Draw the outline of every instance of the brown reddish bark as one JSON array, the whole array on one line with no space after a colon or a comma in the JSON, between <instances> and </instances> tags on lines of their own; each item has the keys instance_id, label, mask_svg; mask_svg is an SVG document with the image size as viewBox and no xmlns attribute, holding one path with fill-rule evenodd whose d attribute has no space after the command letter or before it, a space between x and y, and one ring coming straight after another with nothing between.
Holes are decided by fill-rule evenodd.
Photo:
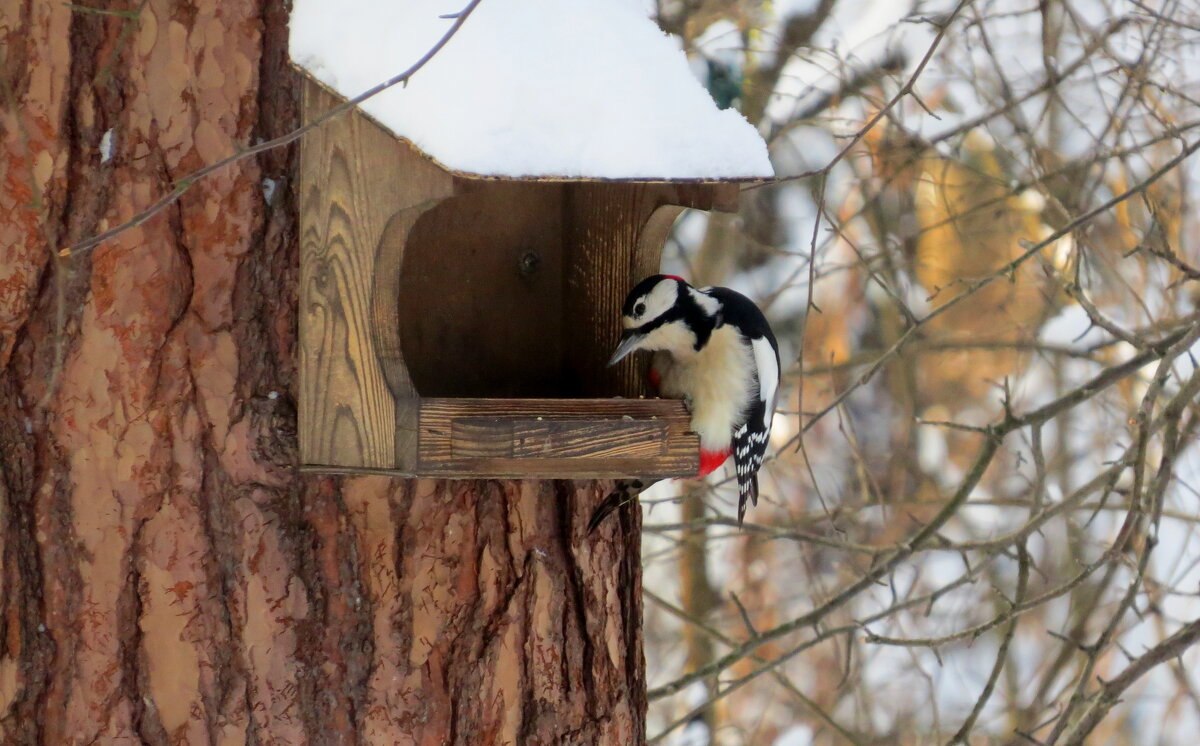
<instances>
[{"instance_id":1,"label":"brown reddish bark","mask_svg":"<svg viewBox=\"0 0 1200 746\"><path fill-rule=\"evenodd\" d=\"M295 453L296 212L290 185L295 149L244 160L193 186L175 206L86 254L59 261L54 250L127 220L192 172L247 143L285 133L298 124L286 53L286 5L265 0L130 1L98 5L116 15L40 0L0 0L0 474L0 744L173 743L629 744L642 740L644 708L637 516L611 522L596 538L581 533L605 485L562 482L447 482L299 477ZM103 158L99 143L111 129L112 157Z\"/></svg>"}]
</instances>

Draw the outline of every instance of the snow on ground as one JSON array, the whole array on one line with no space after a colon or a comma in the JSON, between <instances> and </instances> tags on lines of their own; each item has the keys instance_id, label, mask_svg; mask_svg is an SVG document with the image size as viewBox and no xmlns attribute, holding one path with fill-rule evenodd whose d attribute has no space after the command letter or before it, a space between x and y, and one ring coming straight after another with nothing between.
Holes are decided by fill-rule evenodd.
<instances>
[{"instance_id":1,"label":"snow on ground","mask_svg":"<svg viewBox=\"0 0 1200 746\"><path fill-rule=\"evenodd\" d=\"M732 109L720 111L690 71L684 52L647 17L644 4L633 0L483 0L450 42L404 86L395 86L361 104L365 112L451 169L487 175L616 178L748 178L773 176L764 141L742 115ZM431 48L453 23L442 15L457 13L468 0L407 2L383 0L296 0L291 19L290 53L295 62L342 95L350 98L407 69Z\"/></svg>"}]
</instances>

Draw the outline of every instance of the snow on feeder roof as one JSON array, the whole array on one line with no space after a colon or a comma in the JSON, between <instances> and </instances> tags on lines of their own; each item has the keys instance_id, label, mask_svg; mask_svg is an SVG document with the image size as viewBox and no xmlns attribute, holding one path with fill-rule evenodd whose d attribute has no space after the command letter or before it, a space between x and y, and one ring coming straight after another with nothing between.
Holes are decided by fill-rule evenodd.
<instances>
[{"instance_id":1,"label":"snow on feeder roof","mask_svg":"<svg viewBox=\"0 0 1200 746\"><path fill-rule=\"evenodd\" d=\"M668 180L758 179L774 176L765 144L753 126L736 110L718 110L673 41L646 17L639 0L483 0L447 45L404 86L395 86L364 102L360 107L380 124L410 142L447 169L467 174L496 177ZM311 76L344 97L351 98L410 66L438 41L452 21L439 16L459 12L467 0L295 0L291 20L290 52L293 60Z\"/></svg>"}]
</instances>

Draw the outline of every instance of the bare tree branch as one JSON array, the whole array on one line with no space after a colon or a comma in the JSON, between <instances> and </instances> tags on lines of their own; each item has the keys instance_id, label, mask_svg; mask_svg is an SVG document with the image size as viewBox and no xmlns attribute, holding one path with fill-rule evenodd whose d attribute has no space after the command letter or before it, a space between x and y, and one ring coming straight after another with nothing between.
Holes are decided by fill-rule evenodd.
<instances>
[{"instance_id":1,"label":"bare tree branch","mask_svg":"<svg viewBox=\"0 0 1200 746\"><path fill-rule=\"evenodd\" d=\"M321 116L289 133L240 150L224 158L198 170L177 181L172 190L148 207L123 223L97 235L61 249L58 254L63 257L73 257L90 250L121 233L148 221L177 200L199 181L215 172L244 159L290 144L314 129L337 117L350 111L365 101L394 86L406 82L430 61L453 37L482 0L470 0L462 10L452 16L453 22L440 39L418 60L406 70L340 104Z\"/></svg>"}]
</instances>

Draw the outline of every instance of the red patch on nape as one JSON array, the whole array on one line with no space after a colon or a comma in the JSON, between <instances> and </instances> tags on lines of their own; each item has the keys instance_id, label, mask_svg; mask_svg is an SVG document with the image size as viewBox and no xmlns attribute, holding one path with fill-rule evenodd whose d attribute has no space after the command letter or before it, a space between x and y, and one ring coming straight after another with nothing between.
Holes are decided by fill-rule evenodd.
<instances>
[{"instance_id":1,"label":"red patch on nape","mask_svg":"<svg viewBox=\"0 0 1200 746\"><path fill-rule=\"evenodd\" d=\"M700 466L699 477L704 477L723 465L731 453L729 449L718 451L712 451L701 449L700 454Z\"/></svg>"},{"instance_id":2,"label":"red patch on nape","mask_svg":"<svg viewBox=\"0 0 1200 746\"><path fill-rule=\"evenodd\" d=\"M660 390L662 381L660 372L652 367L648 369L647 376L647 381L656 392Z\"/></svg>"},{"instance_id":3,"label":"red patch on nape","mask_svg":"<svg viewBox=\"0 0 1200 746\"><path fill-rule=\"evenodd\" d=\"M664 275L664 277L678 281L682 283L687 283L687 281L683 278L677 275Z\"/></svg>"}]
</instances>

